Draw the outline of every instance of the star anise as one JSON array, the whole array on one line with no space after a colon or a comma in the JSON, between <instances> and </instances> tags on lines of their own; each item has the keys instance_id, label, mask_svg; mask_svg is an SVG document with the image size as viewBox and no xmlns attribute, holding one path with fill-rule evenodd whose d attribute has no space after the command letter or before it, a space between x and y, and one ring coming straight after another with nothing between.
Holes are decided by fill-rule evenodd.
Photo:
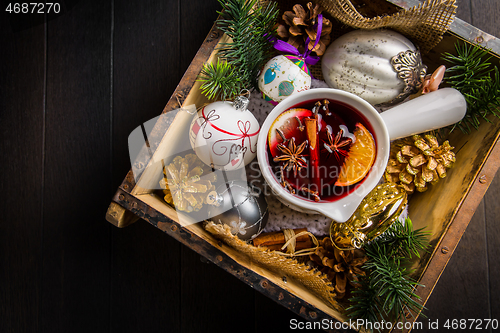
<instances>
[{"instance_id":1,"label":"star anise","mask_svg":"<svg viewBox=\"0 0 500 333\"><path fill-rule=\"evenodd\" d=\"M341 127L340 130L336 135L334 139L330 127L327 127L327 142L324 142L324 146L330 154L334 154L338 161L340 161L340 155L347 156L347 152L346 147L354 141L349 137L343 139L344 131Z\"/></svg>"},{"instance_id":2,"label":"star anise","mask_svg":"<svg viewBox=\"0 0 500 333\"><path fill-rule=\"evenodd\" d=\"M285 162L284 167L287 171L293 170L295 178L297 176L297 172L303 168L307 167L307 163L305 157L305 155L301 155L305 148L308 141L305 141L297 147L293 138L289 140L288 147L281 143L277 145L277 147L283 155L273 158L274 162Z\"/></svg>"}]
</instances>

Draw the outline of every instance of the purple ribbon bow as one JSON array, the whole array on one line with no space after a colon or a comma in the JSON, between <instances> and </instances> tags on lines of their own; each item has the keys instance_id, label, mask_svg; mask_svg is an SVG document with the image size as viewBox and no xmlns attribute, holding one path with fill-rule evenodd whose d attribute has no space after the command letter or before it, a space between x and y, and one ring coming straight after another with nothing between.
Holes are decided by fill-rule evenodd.
<instances>
[{"instance_id":1,"label":"purple ribbon bow","mask_svg":"<svg viewBox=\"0 0 500 333\"><path fill-rule=\"evenodd\" d=\"M320 39L322 30L322 26L323 18L322 14L319 14L317 23L314 26L314 28L317 28L317 32L315 42L313 47L310 51L308 47L311 38L307 37L305 44L305 51L303 54L299 52L299 50L290 44L274 37L269 38L274 44L274 48L279 51L285 52L287 54L291 54L302 57L307 65L315 65L319 61L320 57L311 55L312 50L316 47Z\"/></svg>"}]
</instances>

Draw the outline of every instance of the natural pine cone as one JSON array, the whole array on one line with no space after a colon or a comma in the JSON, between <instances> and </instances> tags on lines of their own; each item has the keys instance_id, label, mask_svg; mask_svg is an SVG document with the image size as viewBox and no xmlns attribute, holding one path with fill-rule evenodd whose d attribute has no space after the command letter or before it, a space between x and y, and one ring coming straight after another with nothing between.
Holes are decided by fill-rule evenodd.
<instances>
[{"instance_id":1,"label":"natural pine cone","mask_svg":"<svg viewBox=\"0 0 500 333\"><path fill-rule=\"evenodd\" d=\"M206 202L207 196L210 191L215 190L215 186L211 183L216 180L216 175L198 159L196 155L192 154L188 154L184 158L180 156L175 157L171 163L163 168L164 177L160 181L160 185L164 190L164 200L169 204L173 206L178 210L188 212L199 211ZM204 168L211 172L204 176Z\"/></svg>"},{"instance_id":2,"label":"natural pine cone","mask_svg":"<svg viewBox=\"0 0 500 333\"><path fill-rule=\"evenodd\" d=\"M436 137L432 135L424 135L425 139L418 135L413 136L392 143L390 157L385 173L385 178L388 182L399 183L403 186L408 193L412 193L415 189L421 193L427 190L427 183L435 184L439 179L446 177L446 169L451 167L455 160L455 155L448 141L446 141L440 146Z\"/></svg>"},{"instance_id":3,"label":"natural pine cone","mask_svg":"<svg viewBox=\"0 0 500 333\"><path fill-rule=\"evenodd\" d=\"M340 299L344 297L349 288L357 287L356 283L360 276L365 276L365 272L361 268L367 260L364 250L353 250L343 251L336 248L329 237L326 237L320 241L320 246L316 249L315 253L310 255L310 259L321 272L325 273L335 286L336 298Z\"/></svg>"},{"instance_id":4,"label":"natural pine cone","mask_svg":"<svg viewBox=\"0 0 500 333\"><path fill-rule=\"evenodd\" d=\"M293 11L286 11L282 17L286 24L287 25L279 25L277 32L281 38L286 38L286 42L297 48L303 54L305 50L305 43L308 37L311 38L307 48L314 52L319 56L322 56L330 42L330 35L332 28L332 24L327 18L323 17L322 29L320 39L315 48L314 46L317 36L317 30L314 26L317 22L317 16L323 11L319 4L314 5L310 2L307 4L308 12L299 4L293 5Z\"/></svg>"}]
</instances>

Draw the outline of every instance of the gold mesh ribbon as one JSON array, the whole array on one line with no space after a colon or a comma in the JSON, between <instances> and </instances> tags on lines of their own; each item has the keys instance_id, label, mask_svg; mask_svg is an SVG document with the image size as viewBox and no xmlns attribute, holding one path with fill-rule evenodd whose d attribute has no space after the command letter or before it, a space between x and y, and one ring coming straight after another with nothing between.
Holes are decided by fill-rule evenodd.
<instances>
[{"instance_id":1,"label":"gold mesh ribbon","mask_svg":"<svg viewBox=\"0 0 500 333\"><path fill-rule=\"evenodd\" d=\"M436 45L441 41L443 34L447 31L455 16L456 9L455 0L427 0L423 3L417 6L407 10L403 10L393 15L387 16L379 16L372 18L367 18L360 14L349 0L318 0L317 2L324 8L324 12L328 13L343 23L354 28L363 29L369 29L388 28L396 30L410 38L418 44L422 53L427 53Z\"/></svg>"},{"instance_id":2,"label":"gold mesh ribbon","mask_svg":"<svg viewBox=\"0 0 500 333\"><path fill-rule=\"evenodd\" d=\"M321 298L328 305L334 309L342 312L342 307L338 304L334 298L335 292L334 287L324 274L318 271L312 269L296 260L280 255L275 251L270 251L264 248L252 246L241 240L232 234L229 226L222 224L217 224L209 222L205 225L205 229L217 238L221 240L234 249L248 256L251 261L264 266L274 272L285 275L290 278L300 283L317 296Z\"/></svg>"}]
</instances>

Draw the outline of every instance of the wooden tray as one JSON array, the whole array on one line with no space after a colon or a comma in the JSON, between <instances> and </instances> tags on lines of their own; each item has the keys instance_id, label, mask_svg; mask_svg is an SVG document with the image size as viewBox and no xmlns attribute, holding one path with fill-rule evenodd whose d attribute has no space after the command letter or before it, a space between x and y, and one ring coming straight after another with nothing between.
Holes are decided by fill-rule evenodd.
<instances>
[{"instance_id":1,"label":"wooden tray","mask_svg":"<svg viewBox=\"0 0 500 333\"><path fill-rule=\"evenodd\" d=\"M431 233L431 251L417 262L415 276L424 287L417 288L416 293L426 302L430 295L495 174L500 164L500 121L483 122L479 130L469 135L463 135L457 131L450 136L450 141L455 147L457 162L441 182L424 193L412 195L409 207L411 217L415 228L426 227ZM312 294L302 286L252 262L246 257L215 239L203 229L200 223L192 224L188 216L178 213L164 202L162 198L150 190L145 190L134 181L131 169L114 196L106 215L107 220L118 227L124 227L142 218L257 290L306 319L314 322L323 320L346 321L345 317ZM195 81L203 65L214 57L216 45L226 38L214 25L163 111L164 116L159 118L133 167L138 170L144 169L155 160L155 156L163 156L168 148L166 137L175 136L175 127L169 127L174 119L179 120L180 114L175 110L187 105L200 105L208 101L199 92L200 83ZM479 43L488 47L495 63L500 60L500 40L456 19L440 44L424 58L424 63L432 69L441 64L440 53L447 51L453 51L456 40ZM410 7L419 3L414 0L384 2L385 8ZM416 319L409 317L410 323Z\"/></svg>"}]
</instances>

